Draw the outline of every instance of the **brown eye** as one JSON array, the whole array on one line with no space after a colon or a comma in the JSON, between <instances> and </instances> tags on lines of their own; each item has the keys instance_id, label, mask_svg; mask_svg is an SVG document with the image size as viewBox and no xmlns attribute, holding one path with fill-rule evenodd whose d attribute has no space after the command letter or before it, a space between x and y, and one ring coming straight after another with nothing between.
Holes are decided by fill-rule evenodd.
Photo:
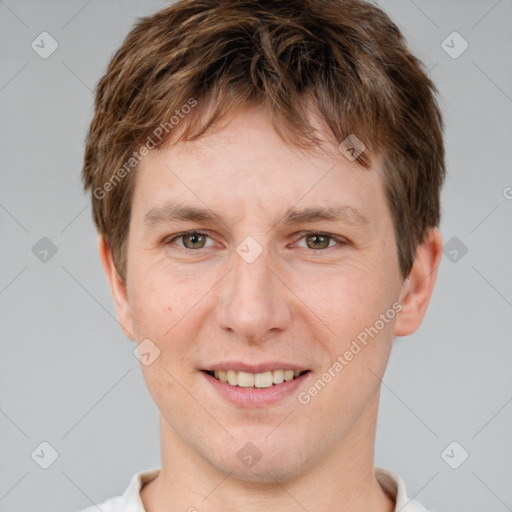
<instances>
[{"instance_id":1,"label":"brown eye","mask_svg":"<svg viewBox=\"0 0 512 512\"><path fill-rule=\"evenodd\" d=\"M328 247L331 239L332 241L332 237L326 235L318 234L312 234L305 237L307 247L311 249L324 249Z\"/></svg>"},{"instance_id":2,"label":"brown eye","mask_svg":"<svg viewBox=\"0 0 512 512\"><path fill-rule=\"evenodd\" d=\"M192 231L188 232L182 233L171 238L171 236L165 240L165 245L175 245L183 249L190 250L207 248L212 245L211 240L208 246L208 240L210 237L205 233Z\"/></svg>"},{"instance_id":3,"label":"brown eye","mask_svg":"<svg viewBox=\"0 0 512 512\"><path fill-rule=\"evenodd\" d=\"M204 247L206 242L206 235L199 233L191 233L185 234L180 236L179 238L182 238L184 247L188 249L199 249Z\"/></svg>"}]
</instances>

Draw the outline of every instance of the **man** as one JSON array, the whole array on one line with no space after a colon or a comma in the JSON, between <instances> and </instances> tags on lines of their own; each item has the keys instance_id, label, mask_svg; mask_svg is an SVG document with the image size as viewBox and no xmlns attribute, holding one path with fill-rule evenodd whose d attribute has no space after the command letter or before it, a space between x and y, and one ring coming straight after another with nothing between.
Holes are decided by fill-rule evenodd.
<instances>
[{"instance_id":1,"label":"man","mask_svg":"<svg viewBox=\"0 0 512 512\"><path fill-rule=\"evenodd\" d=\"M439 223L439 194L445 173L441 115L435 100L435 88L407 47L398 29L380 9L362 0L183 0L139 22L129 34L98 85L94 116L87 142L83 174L86 188L91 190L102 261L124 334L136 342L147 386L160 411L162 466L136 474L124 494L99 505L100 510L148 512L201 511L425 511L423 506L407 497L403 480L395 473L372 466L380 386L394 337L412 334L422 323L435 282L442 251Z\"/></svg>"}]
</instances>

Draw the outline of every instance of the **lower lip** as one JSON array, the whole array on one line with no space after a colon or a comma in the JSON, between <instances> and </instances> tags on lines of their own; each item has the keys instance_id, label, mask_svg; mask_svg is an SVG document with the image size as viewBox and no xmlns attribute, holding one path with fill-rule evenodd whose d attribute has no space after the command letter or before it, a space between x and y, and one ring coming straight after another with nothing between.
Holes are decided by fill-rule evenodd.
<instances>
[{"instance_id":1,"label":"lower lip","mask_svg":"<svg viewBox=\"0 0 512 512\"><path fill-rule=\"evenodd\" d=\"M304 382L311 372L308 372L290 381L286 381L282 383L265 388L246 388L238 386L234 386L220 381L203 371L201 372L209 383L228 401L238 406L255 407L270 405L274 404L293 394Z\"/></svg>"}]
</instances>

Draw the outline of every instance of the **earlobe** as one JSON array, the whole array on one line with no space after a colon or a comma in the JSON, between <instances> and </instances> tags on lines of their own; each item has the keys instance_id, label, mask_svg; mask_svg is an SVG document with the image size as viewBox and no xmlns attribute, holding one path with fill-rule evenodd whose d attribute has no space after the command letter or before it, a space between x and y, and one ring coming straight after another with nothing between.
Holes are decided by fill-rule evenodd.
<instances>
[{"instance_id":1,"label":"earlobe","mask_svg":"<svg viewBox=\"0 0 512 512\"><path fill-rule=\"evenodd\" d=\"M134 340L133 331L133 321L131 313L131 309L128 297L126 283L120 277L112 257L111 252L103 236L100 234L98 237L98 245L99 253L103 268L113 297L119 323L123 332L129 339Z\"/></svg>"},{"instance_id":2,"label":"earlobe","mask_svg":"<svg viewBox=\"0 0 512 512\"><path fill-rule=\"evenodd\" d=\"M437 228L431 228L427 234L423 243L418 246L415 260L411 271L408 277L403 284L400 297L400 301L403 307L397 316L395 324L394 336L405 336L411 334L416 331L421 324L426 313L436 280L438 268L442 257L442 236Z\"/></svg>"}]
</instances>

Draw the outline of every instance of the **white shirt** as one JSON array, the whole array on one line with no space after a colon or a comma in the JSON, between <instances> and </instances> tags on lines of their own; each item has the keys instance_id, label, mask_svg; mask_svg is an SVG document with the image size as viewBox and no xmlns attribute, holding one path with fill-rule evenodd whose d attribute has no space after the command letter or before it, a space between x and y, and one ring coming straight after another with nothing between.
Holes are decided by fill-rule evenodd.
<instances>
[{"instance_id":1,"label":"white shirt","mask_svg":"<svg viewBox=\"0 0 512 512\"><path fill-rule=\"evenodd\" d=\"M153 468L138 473L133 476L126 490L123 495L111 498L100 504L85 509L79 512L98 512L98 507L104 512L146 512L143 506L140 496L140 491L142 486L154 479L160 473L160 468ZM428 512L421 504L414 500L407 498L405 484L403 480L398 474L382 468L375 467L374 472L378 482L384 490L396 503L395 512Z\"/></svg>"}]
</instances>

